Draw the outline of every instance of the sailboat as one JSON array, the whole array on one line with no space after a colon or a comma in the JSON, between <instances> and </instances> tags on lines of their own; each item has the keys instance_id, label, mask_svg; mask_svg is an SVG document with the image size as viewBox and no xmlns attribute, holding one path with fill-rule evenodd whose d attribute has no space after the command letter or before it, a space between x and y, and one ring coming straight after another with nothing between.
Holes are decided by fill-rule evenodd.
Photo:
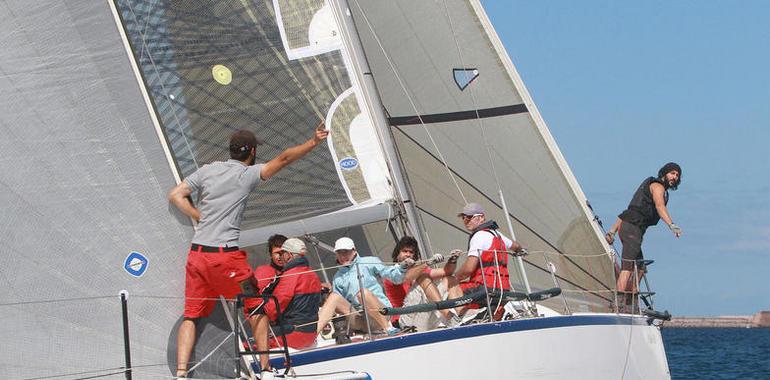
<instances>
[{"instance_id":1,"label":"sailboat","mask_svg":"<svg viewBox=\"0 0 770 380\"><path fill-rule=\"evenodd\" d=\"M541 378L657 379L670 377L659 329L650 317L616 313L613 256L580 188L478 0L208 0L186 1L124 0L62 2L7 2L0 8L2 92L0 183L4 217L0 223L2 342L0 377L10 379L171 378L174 370L176 331L182 314L185 254L195 226L168 204L165 192L205 163L225 159L227 136L237 128L253 129L263 142L258 153L263 160L307 138L320 117L331 131L327 149L316 149L253 192L243 219L240 245L249 251L254 264L265 261L264 243L274 232L331 242L339 236L352 236L360 252L387 258L398 236L415 235L425 253L466 247L468 236L454 216L468 202L479 202L504 231L527 247L530 255L511 259L511 282L515 290L530 294L558 286L561 295L540 301L527 317L321 347L290 354L294 374L301 376L357 371L378 379L413 378ZM241 376L233 337L233 316L225 303L201 324L194 356L197 377L230 378ZM325 278L333 275L334 257L320 250L310 260ZM286 364L281 356L272 362L278 368Z\"/></svg>"}]
</instances>

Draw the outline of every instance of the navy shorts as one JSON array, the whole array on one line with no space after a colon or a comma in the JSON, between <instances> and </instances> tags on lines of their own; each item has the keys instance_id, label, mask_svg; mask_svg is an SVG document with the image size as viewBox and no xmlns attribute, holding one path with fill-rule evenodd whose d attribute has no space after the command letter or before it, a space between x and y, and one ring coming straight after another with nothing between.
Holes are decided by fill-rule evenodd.
<instances>
[{"instance_id":1,"label":"navy shorts","mask_svg":"<svg viewBox=\"0 0 770 380\"><path fill-rule=\"evenodd\" d=\"M621 225L618 232L622 243L622 262L621 269L632 271L634 270L635 262L644 258L641 246L643 240L643 236L646 230L628 222L622 221ZM643 270L645 269L643 265L638 265L638 269Z\"/></svg>"}]
</instances>

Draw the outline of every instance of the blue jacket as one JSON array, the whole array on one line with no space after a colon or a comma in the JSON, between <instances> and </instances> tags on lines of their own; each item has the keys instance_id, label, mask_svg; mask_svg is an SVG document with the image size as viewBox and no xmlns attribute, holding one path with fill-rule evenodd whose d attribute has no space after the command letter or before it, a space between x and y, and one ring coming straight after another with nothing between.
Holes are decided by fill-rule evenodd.
<instances>
[{"instance_id":1,"label":"blue jacket","mask_svg":"<svg viewBox=\"0 0 770 380\"><path fill-rule=\"evenodd\" d=\"M375 295L384 306L388 307L392 306L385 294L381 281L386 278L395 284L402 284L406 271L398 265L385 266L379 258L372 256L362 257L356 254L356 257L350 265L339 268L333 279L333 291L338 293L353 305L359 306L357 294L359 291L359 284L357 276L356 264L358 264L362 279L362 285Z\"/></svg>"}]
</instances>

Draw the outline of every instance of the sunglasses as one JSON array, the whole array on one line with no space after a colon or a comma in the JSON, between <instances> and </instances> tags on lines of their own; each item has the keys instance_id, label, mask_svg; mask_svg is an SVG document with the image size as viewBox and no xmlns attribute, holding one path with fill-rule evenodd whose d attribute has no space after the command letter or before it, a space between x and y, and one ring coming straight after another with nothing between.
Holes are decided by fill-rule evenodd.
<instances>
[{"instance_id":1,"label":"sunglasses","mask_svg":"<svg viewBox=\"0 0 770 380\"><path fill-rule=\"evenodd\" d=\"M477 216L483 215L481 214L474 214L472 215L461 215L461 219L464 221L468 221Z\"/></svg>"}]
</instances>

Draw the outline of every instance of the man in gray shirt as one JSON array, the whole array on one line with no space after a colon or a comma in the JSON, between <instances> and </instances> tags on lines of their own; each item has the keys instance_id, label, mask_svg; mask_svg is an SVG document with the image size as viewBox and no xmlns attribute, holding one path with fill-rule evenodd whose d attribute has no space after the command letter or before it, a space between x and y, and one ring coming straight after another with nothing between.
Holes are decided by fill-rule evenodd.
<instances>
[{"instance_id":1,"label":"man in gray shirt","mask_svg":"<svg viewBox=\"0 0 770 380\"><path fill-rule=\"evenodd\" d=\"M252 271L246 259L246 253L238 248L241 221L249 193L262 181L268 179L292 162L304 156L325 139L329 133L320 122L313 137L304 143L287 149L267 163L255 165L257 140L252 132L245 130L235 131L230 139L230 160L214 162L203 166L169 191L168 198L178 209L198 223L193 237L186 267L184 320L179 328L177 354L177 377L186 377L189 359L194 345L197 319L210 315L215 305L215 300L220 294L230 299L241 293L256 293ZM248 318L254 332L258 330L259 325L269 323L263 314ZM258 305L257 299L249 299L245 302L245 312ZM189 197L194 191L200 195L197 209L190 201ZM262 355L260 359L263 369L269 369L268 355ZM267 350L266 343L257 342L257 350Z\"/></svg>"}]
</instances>

